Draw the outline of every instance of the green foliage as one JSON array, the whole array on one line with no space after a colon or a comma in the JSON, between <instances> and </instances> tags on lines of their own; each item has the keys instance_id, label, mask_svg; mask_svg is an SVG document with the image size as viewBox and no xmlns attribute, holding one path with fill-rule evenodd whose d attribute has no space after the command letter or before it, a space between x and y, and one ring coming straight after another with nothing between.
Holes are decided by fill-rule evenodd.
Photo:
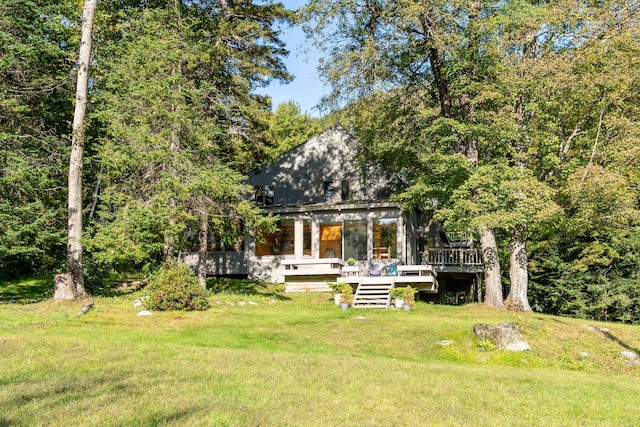
<instances>
[{"instance_id":1,"label":"green foliage","mask_svg":"<svg viewBox=\"0 0 640 427\"><path fill-rule=\"evenodd\" d=\"M145 289L149 296L145 304L149 309L162 311L177 310L183 310L187 311L196 310L205 310L209 308L208 293L199 284L197 279L192 271L184 264L179 263L162 266L149 280L149 283Z\"/></svg>"},{"instance_id":2,"label":"green foliage","mask_svg":"<svg viewBox=\"0 0 640 427\"><path fill-rule=\"evenodd\" d=\"M341 296L341 302L344 303L351 305L353 304L353 289L351 284L347 283L340 283L341 286L339 287Z\"/></svg>"},{"instance_id":3,"label":"green foliage","mask_svg":"<svg viewBox=\"0 0 640 427\"><path fill-rule=\"evenodd\" d=\"M64 240L66 207L65 193L66 183L66 136L69 132L73 82L69 76L73 69L75 25L73 19L75 12L70 2L41 0L0 0L0 277L14 277L62 268L66 253Z\"/></svg>"},{"instance_id":4,"label":"green foliage","mask_svg":"<svg viewBox=\"0 0 640 427\"><path fill-rule=\"evenodd\" d=\"M410 286L407 286L403 288L403 298L404 304L406 304L412 307L415 306L415 294L417 293L417 289L414 288Z\"/></svg>"},{"instance_id":5,"label":"green foliage","mask_svg":"<svg viewBox=\"0 0 640 427\"><path fill-rule=\"evenodd\" d=\"M529 171L502 164L492 164L478 167L470 176L468 180L454 191L451 197L449 206L438 211L435 216L453 229L476 229L482 225L497 230L508 230L519 224L526 224L530 230L542 226L560 214L560 209L554 201L554 193L551 188L533 177Z\"/></svg>"},{"instance_id":6,"label":"green foliage","mask_svg":"<svg viewBox=\"0 0 640 427\"><path fill-rule=\"evenodd\" d=\"M355 265L357 261L353 258L348 258L346 262L348 266L353 266Z\"/></svg>"},{"instance_id":7,"label":"green foliage","mask_svg":"<svg viewBox=\"0 0 640 427\"><path fill-rule=\"evenodd\" d=\"M484 352L488 352L496 350L497 347L495 343L494 344L491 340L483 339L478 341L478 346L480 350Z\"/></svg>"},{"instance_id":8,"label":"green foliage","mask_svg":"<svg viewBox=\"0 0 640 427\"><path fill-rule=\"evenodd\" d=\"M343 283L335 282L327 282L327 284L335 295L341 293L343 285Z\"/></svg>"},{"instance_id":9,"label":"green foliage","mask_svg":"<svg viewBox=\"0 0 640 427\"><path fill-rule=\"evenodd\" d=\"M302 114L299 105L293 101L289 101L278 105L274 115L270 119L268 129L266 133L267 138L273 146L268 151L269 158L274 158L286 151L304 142L319 133L321 130L317 119L313 119L306 114Z\"/></svg>"},{"instance_id":10,"label":"green foliage","mask_svg":"<svg viewBox=\"0 0 640 427\"><path fill-rule=\"evenodd\" d=\"M405 289L400 287L395 287L390 290L391 294L391 297L395 299L404 299Z\"/></svg>"}]
</instances>

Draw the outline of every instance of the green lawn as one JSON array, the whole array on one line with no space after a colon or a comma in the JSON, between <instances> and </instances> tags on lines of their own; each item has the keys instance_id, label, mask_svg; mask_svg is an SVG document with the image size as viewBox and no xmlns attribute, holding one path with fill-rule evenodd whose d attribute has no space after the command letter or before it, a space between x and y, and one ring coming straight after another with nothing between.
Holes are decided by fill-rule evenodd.
<instances>
[{"instance_id":1,"label":"green lawn","mask_svg":"<svg viewBox=\"0 0 640 427\"><path fill-rule=\"evenodd\" d=\"M83 303L55 303L48 301L30 304L0 304L0 426L9 425L236 425L240 426L425 425L481 425L640 426L640 366L626 364L619 351L640 349L639 327L546 316L537 314L521 315L476 306L454 307L420 304L410 313L399 310L338 310L328 296L307 294L282 297L225 295L212 297L212 308L204 312L155 313L149 317L137 317L132 295L95 299L95 307L86 316L76 316ZM500 321L515 322L524 328L524 334L534 350L528 352L483 351L470 329L476 322L496 323ZM588 329L591 325L610 328L608 333ZM450 346L439 345L441 340L454 340Z\"/></svg>"}]
</instances>

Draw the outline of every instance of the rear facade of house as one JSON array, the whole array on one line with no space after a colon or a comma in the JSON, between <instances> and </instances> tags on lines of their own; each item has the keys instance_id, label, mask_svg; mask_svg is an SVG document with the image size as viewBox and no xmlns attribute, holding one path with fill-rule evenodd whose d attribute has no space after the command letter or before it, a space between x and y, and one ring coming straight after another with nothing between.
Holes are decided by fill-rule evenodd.
<instances>
[{"instance_id":1,"label":"rear facade of house","mask_svg":"<svg viewBox=\"0 0 640 427\"><path fill-rule=\"evenodd\" d=\"M404 209L390 199L405 185L400 176L387 173L379 166L362 164L357 158L357 141L340 125L336 125L283 154L248 178L248 182L253 188L255 201L265 212L279 217L277 232L254 239L245 236L243 243L232 248L218 248L208 254L207 266L209 275L246 277L285 283L287 291L327 291L327 281L334 281L348 270L351 275L385 274L397 271L397 265L409 272L411 265L421 266L430 265L438 279L434 285L424 286L421 290L432 295L422 297L445 302L444 288L449 289L449 298L478 298L482 266L479 250L475 249L472 232L446 233L431 217L430 212ZM197 263L197 254L185 253L181 258L191 266ZM348 260L355 264L345 269Z\"/></svg>"}]
</instances>

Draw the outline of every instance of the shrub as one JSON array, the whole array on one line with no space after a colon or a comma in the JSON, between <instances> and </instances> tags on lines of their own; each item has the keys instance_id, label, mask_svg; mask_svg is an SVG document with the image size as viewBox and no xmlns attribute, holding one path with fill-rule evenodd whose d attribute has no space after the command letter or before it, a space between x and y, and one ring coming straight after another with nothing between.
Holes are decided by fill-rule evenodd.
<instances>
[{"instance_id":1,"label":"shrub","mask_svg":"<svg viewBox=\"0 0 640 427\"><path fill-rule=\"evenodd\" d=\"M340 283L341 302L351 305L353 304L353 289L351 284L347 283Z\"/></svg>"},{"instance_id":2,"label":"shrub","mask_svg":"<svg viewBox=\"0 0 640 427\"><path fill-rule=\"evenodd\" d=\"M391 288L391 297L395 299L403 299L404 297L405 289L403 288L399 288L393 287L395 288Z\"/></svg>"},{"instance_id":3,"label":"shrub","mask_svg":"<svg viewBox=\"0 0 640 427\"><path fill-rule=\"evenodd\" d=\"M353 266L355 265L357 261L353 258L349 258L346 262L348 266Z\"/></svg>"},{"instance_id":4,"label":"shrub","mask_svg":"<svg viewBox=\"0 0 640 427\"><path fill-rule=\"evenodd\" d=\"M149 283L146 289L149 293L149 298L147 301L147 308L161 311L176 310L205 310L210 306L207 298L208 294L199 284L197 279L193 272L184 264L174 263L162 267L150 278Z\"/></svg>"},{"instance_id":5,"label":"shrub","mask_svg":"<svg viewBox=\"0 0 640 427\"><path fill-rule=\"evenodd\" d=\"M327 282L327 284L331 289L334 294L338 294L342 292L343 283L333 282Z\"/></svg>"},{"instance_id":6,"label":"shrub","mask_svg":"<svg viewBox=\"0 0 640 427\"><path fill-rule=\"evenodd\" d=\"M415 304L415 294L417 293L417 289L414 288L410 286L406 286L404 289L404 293L403 297L404 303L410 306L416 305Z\"/></svg>"}]
</instances>

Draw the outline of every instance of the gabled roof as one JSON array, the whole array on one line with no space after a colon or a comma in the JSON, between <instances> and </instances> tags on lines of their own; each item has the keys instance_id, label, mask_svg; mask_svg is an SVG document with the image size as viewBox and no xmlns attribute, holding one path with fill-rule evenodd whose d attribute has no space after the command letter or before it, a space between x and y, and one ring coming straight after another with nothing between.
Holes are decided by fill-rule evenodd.
<instances>
[{"instance_id":1,"label":"gabled roof","mask_svg":"<svg viewBox=\"0 0 640 427\"><path fill-rule=\"evenodd\" d=\"M396 187L395 180L380 167L374 164L366 165L359 164L357 160L358 142L341 124L336 124L301 144L283 153L248 177L248 184L255 186L267 186L274 195L274 204L290 206L315 204L326 202L328 185L336 196L331 198L331 203L343 201L377 201L388 199ZM348 196L344 197L346 187Z\"/></svg>"}]
</instances>

